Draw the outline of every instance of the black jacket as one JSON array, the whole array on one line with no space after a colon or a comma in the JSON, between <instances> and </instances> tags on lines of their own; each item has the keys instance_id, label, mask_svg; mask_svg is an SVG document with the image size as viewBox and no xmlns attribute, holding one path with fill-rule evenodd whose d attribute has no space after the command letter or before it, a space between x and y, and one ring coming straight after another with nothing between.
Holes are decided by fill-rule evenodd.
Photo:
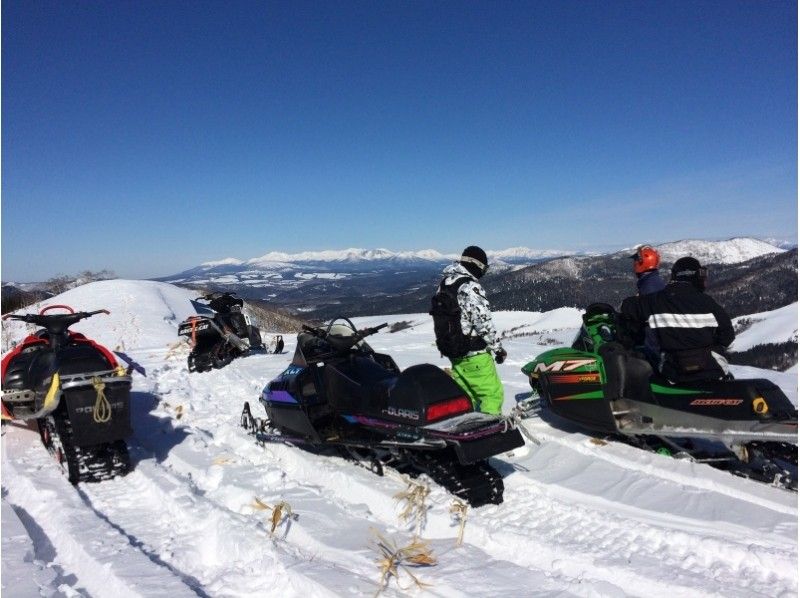
<instances>
[{"instance_id":1,"label":"black jacket","mask_svg":"<svg viewBox=\"0 0 800 598\"><path fill-rule=\"evenodd\" d=\"M708 349L722 354L727 346L733 342L735 335L730 317L725 311L713 298L698 290L690 282L672 281L661 291L648 295L626 299L621 306L622 321L637 344L643 342L645 330L652 330L660 351L668 354L695 349Z\"/></svg>"}]
</instances>

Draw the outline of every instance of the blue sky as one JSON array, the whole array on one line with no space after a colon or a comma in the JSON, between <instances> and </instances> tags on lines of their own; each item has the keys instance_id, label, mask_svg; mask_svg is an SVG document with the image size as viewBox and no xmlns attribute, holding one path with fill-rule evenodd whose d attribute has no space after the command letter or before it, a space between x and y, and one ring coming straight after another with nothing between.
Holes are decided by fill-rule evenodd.
<instances>
[{"instance_id":1,"label":"blue sky","mask_svg":"<svg viewBox=\"0 0 800 598\"><path fill-rule=\"evenodd\" d=\"M108 268L127 278L168 275L211 259L256 257L267 252L364 247L458 251L466 245L578 249L607 248L687 238L723 238L740 235L797 238L797 3L776 1L332 2L67 1L5 0L2 7L2 279L39 280L61 273Z\"/></svg>"}]
</instances>

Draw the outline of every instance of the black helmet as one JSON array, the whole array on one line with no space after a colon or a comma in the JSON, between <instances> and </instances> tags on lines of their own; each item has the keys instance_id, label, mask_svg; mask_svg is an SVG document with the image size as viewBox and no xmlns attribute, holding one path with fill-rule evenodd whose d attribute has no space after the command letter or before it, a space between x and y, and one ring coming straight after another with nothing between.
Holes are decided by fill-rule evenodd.
<instances>
[{"instance_id":1,"label":"black helmet","mask_svg":"<svg viewBox=\"0 0 800 598\"><path fill-rule=\"evenodd\" d=\"M470 273L477 278L481 278L485 274L488 269L488 260L485 251L479 247L475 246L470 246L465 248L459 261Z\"/></svg>"},{"instance_id":2,"label":"black helmet","mask_svg":"<svg viewBox=\"0 0 800 598\"><path fill-rule=\"evenodd\" d=\"M671 272L671 280L678 281L690 282L699 290L704 290L706 285L707 273L707 269L701 265L699 261L693 257L687 256L677 260L672 267Z\"/></svg>"}]
</instances>

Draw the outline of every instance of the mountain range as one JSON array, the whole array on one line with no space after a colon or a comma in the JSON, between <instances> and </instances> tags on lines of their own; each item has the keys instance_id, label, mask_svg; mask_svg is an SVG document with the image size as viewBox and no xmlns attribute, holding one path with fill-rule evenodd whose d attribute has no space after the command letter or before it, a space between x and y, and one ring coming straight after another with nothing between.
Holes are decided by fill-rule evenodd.
<instances>
[{"instance_id":1,"label":"mountain range","mask_svg":"<svg viewBox=\"0 0 800 598\"><path fill-rule=\"evenodd\" d=\"M444 266L458 259L458 254L446 254L433 250L396 252L385 249L352 249L291 253L274 252L247 260L228 258L204 263L183 272L157 280L198 289L235 291L247 299L265 302L309 319L324 319L341 315L369 315L427 311L427 304ZM504 250L488 251L491 272L482 280L492 303L499 309L545 310L567 305L581 307L597 299L614 303L635 291L629 259L634 247L606 254L582 254L574 251L540 250L517 247ZM752 268L778 268L782 273L774 282L781 287L764 298L771 306L752 305L756 300L740 301L735 292L724 292L736 313L751 313L783 305L772 305L795 292L784 286L792 284L792 258L796 282L796 252L751 237L739 237L723 241L684 240L655 245L662 255L662 266L667 267L678 257L691 254L706 264L713 264L712 289L723 279L736 288L736 272L745 277L745 269L732 266L756 260Z\"/></svg>"}]
</instances>

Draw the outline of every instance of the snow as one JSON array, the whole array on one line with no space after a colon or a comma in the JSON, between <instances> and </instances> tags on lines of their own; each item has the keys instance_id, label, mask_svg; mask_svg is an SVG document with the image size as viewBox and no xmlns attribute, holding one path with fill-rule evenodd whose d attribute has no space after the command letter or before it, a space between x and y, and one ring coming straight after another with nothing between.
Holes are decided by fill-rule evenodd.
<instances>
[{"instance_id":1,"label":"snow","mask_svg":"<svg viewBox=\"0 0 800 598\"><path fill-rule=\"evenodd\" d=\"M761 240L748 237L740 237L721 241L684 240L667 243L656 246L660 253L663 260L673 262L683 256L692 256L696 258L702 263L734 264L765 255L784 252L786 250Z\"/></svg>"},{"instance_id":2,"label":"snow","mask_svg":"<svg viewBox=\"0 0 800 598\"><path fill-rule=\"evenodd\" d=\"M309 280L317 279L336 280L349 277L349 275L345 273L324 273L316 272L314 273L295 273L294 277L298 279Z\"/></svg>"},{"instance_id":3,"label":"snow","mask_svg":"<svg viewBox=\"0 0 800 598\"><path fill-rule=\"evenodd\" d=\"M403 544L411 540L415 525L401 522L395 494L407 487L397 474L380 477L343 460L277 444L260 447L238 425L243 401L250 400L255 415L264 415L256 400L265 383L286 368L296 340L286 336L288 354L253 354L212 373L188 374L185 349L175 346L178 323L190 313L193 293L164 283L105 280L74 289L45 303L67 303L80 310L109 308L112 315L92 318L74 327L113 348L120 347L147 368L147 378L135 375L132 401L134 436L128 440L135 469L122 479L70 487L29 426L5 425L2 441L2 585L11 596L318 596L375 595L379 576L375 551L369 547L374 530ZM489 596L797 596L797 495L697 464L647 453L619 443L597 445L584 433L554 428L535 418L523 424L538 440L492 461L505 478L505 503L469 510L462 546L456 546L457 529L449 513L452 497L432 485L422 536L429 541L439 564L413 571L429 588L416 590L407 576L401 578L404 590L391 583L386 595ZM550 312L498 312L495 317L510 358L498 368L506 391L505 412L530 388L519 368L536 354L553 347L543 340L570 341L581 318L578 310L564 308ZM419 362L447 365L435 349L429 315L407 314L355 319L358 326L409 321L412 327L392 334L385 330L368 340L375 349L392 354L402 369ZM738 367L737 376L770 377L797 402L797 375ZM286 500L294 515L270 533L270 511L257 507L256 499L271 506ZM17 341L25 332L23 324L4 322L4 334Z\"/></svg>"},{"instance_id":4,"label":"snow","mask_svg":"<svg viewBox=\"0 0 800 598\"><path fill-rule=\"evenodd\" d=\"M438 261L443 259L447 261L448 257L433 250L424 250L416 252L394 252L385 248L372 249L351 248L343 250L333 250L309 251L291 254L282 252L270 252L260 257L251 259L246 263L260 267L276 262L281 263L306 262L350 262L398 259L418 259Z\"/></svg>"},{"instance_id":5,"label":"snow","mask_svg":"<svg viewBox=\"0 0 800 598\"><path fill-rule=\"evenodd\" d=\"M738 317L733 320L734 326L748 319L751 323L748 328L739 333L731 346L731 351L744 351L760 344L781 343L788 341L797 342L798 334L798 304L796 302L772 311Z\"/></svg>"},{"instance_id":6,"label":"snow","mask_svg":"<svg viewBox=\"0 0 800 598\"><path fill-rule=\"evenodd\" d=\"M209 267L211 268L219 266L232 265L237 266L245 264L241 259L230 257L215 261L203 262L200 267Z\"/></svg>"},{"instance_id":7,"label":"snow","mask_svg":"<svg viewBox=\"0 0 800 598\"><path fill-rule=\"evenodd\" d=\"M518 263L522 261L529 263L548 258L560 257L577 253L573 251L546 249L548 250L532 249L525 247L514 247L503 250L487 250L487 256L494 260L500 260L501 262Z\"/></svg>"}]
</instances>

